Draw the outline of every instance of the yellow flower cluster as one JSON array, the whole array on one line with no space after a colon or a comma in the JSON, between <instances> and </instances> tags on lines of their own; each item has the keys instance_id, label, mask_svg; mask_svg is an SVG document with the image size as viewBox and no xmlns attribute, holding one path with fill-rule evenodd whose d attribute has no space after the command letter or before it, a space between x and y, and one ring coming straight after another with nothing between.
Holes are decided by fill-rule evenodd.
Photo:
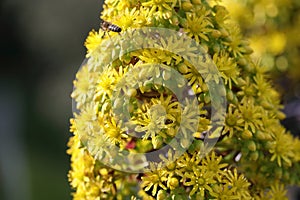
<instances>
[{"instance_id":1,"label":"yellow flower cluster","mask_svg":"<svg viewBox=\"0 0 300 200\"><path fill-rule=\"evenodd\" d=\"M87 51L87 60L77 74L72 95L78 110L71 121L71 131L75 135L70 139L68 152L71 156L71 169L69 173L69 179L74 192L74 199L243 199L269 199L286 198L285 186L291 184L300 184L300 141L289 134L279 122L285 115L281 112L280 97L273 88L264 67L252 61L251 56L252 51L247 41L243 39L238 26L229 20L227 9L219 4L211 5L203 0L106 0L101 18L121 28L121 33L100 29L90 33L85 44ZM219 138L211 152L205 156L201 156L206 145L204 137L209 134L212 124L216 122L211 119L213 103L222 100L211 97L209 82L219 85L223 81L225 89L216 92L227 94L226 118ZM153 41L159 41L149 48L148 40L133 37L136 33L145 36L136 29L145 27L167 28L190 38L204 49L200 56L195 46L183 37L177 38L171 35L165 38L153 31L150 35ZM136 166L127 166L127 172L122 172L127 161L121 159L121 154L148 153L170 144L170 148L154 158L144 157L128 157L136 162ZM184 79L194 93L196 102L175 95L185 82L178 78L178 74ZM147 47L124 52L121 50L125 46L130 49L130 43L125 42L129 39ZM126 173L148 163L150 170L133 174ZM216 65L218 73L211 68L210 61ZM204 68L198 69L192 63L200 63ZM164 71L157 68L156 64L165 65ZM132 34L125 36L125 30ZM177 155L177 153L186 149L184 153ZM166 87L174 85L173 89ZM126 41L121 39L126 36ZM113 62L108 61L113 57Z\"/></svg>"}]
</instances>

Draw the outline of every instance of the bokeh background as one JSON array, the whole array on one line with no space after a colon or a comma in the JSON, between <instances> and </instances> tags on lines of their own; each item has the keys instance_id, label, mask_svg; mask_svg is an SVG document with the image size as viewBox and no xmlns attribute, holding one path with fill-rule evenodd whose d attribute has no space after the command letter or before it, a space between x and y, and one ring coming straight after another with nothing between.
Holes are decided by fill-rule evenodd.
<instances>
[{"instance_id":1,"label":"bokeh background","mask_svg":"<svg viewBox=\"0 0 300 200\"><path fill-rule=\"evenodd\" d=\"M69 119L72 115L72 111L70 94L72 90L72 81L85 56L84 41L90 30L99 28L99 14L102 7L99 0L10 0L1 0L0 5L0 38L1 50L0 93L0 200L66 200L71 199L70 190L67 179L67 173L69 169L69 157L66 153L66 146L69 135Z\"/></svg>"},{"instance_id":2,"label":"bokeh background","mask_svg":"<svg viewBox=\"0 0 300 200\"><path fill-rule=\"evenodd\" d=\"M99 14L101 10L101 1L97 0L83 1L85 0L1 0L0 5L0 41L1 45L0 98L0 200L51 200L55 199L66 200L71 199L67 176L69 168L69 157L66 153L66 146L69 136L69 119L72 115L70 94L72 90L72 82L79 67L85 56L84 41L90 30L99 28ZM291 130L294 135L300 135L300 88L297 79L285 75L281 76L277 73L274 80L283 93L283 102L286 106L285 111L288 117L283 123ZM300 73L300 65L293 69ZM295 191L292 195L297 199Z\"/></svg>"}]
</instances>

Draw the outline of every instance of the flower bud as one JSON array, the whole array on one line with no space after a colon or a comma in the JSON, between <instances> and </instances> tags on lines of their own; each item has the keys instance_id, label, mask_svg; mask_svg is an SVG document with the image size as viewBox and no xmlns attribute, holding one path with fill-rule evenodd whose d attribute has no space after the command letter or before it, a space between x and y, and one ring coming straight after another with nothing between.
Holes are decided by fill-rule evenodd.
<instances>
[{"instance_id":1,"label":"flower bud","mask_svg":"<svg viewBox=\"0 0 300 200\"><path fill-rule=\"evenodd\" d=\"M265 140L266 136L265 138L265 133L261 131L258 130L257 132L256 130L255 137L260 140Z\"/></svg>"},{"instance_id":2,"label":"flower bud","mask_svg":"<svg viewBox=\"0 0 300 200\"><path fill-rule=\"evenodd\" d=\"M247 61L244 57L240 57L237 62L240 66L246 66L247 65Z\"/></svg>"},{"instance_id":3,"label":"flower bud","mask_svg":"<svg viewBox=\"0 0 300 200\"><path fill-rule=\"evenodd\" d=\"M178 26L179 24L179 20L177 16L176 15L172 15L171 19L169 20L172 25Z\"/></svg>"},{"instance_id":4,"label":"flower bud","mask_svg":"<svg viewBox=\"0 0 300 200\"><path fill-rule=\"evenodd\" d=\"M253 135L252 132L247 129L248 130L244 130L241 135L242 138L245 139L251 139Z\"/></svg>"},{"instance_id":5,"label":"flower bud","mask_svg":"<svg viewBox=\"0 0 300 200\"><path fill-rule=\"evenodd\" d=\"M157 194L157 200L165 200L167 197L167 192L164 190L159 190Z\"/></svg>"},{"instance_id":6,"label":"flower bud","mask_svg":"<svg viewBox=\"0 0 300 200\"><path fill-rule=\"evenodd\" d=\"M222 33L218 30L213 30L211 33L212 37L214 38L218 38L222 36Z\"/></svg>"},{"instance_id":7,"label":"flower bud","mask_svg":"<svg viewBox=\"0 0 300 200\"><path fill-rule=\"evenodd\" d=\"M176 132L174 128L170 128L167 130L167 134L172 137L174 137L176 134Z\"/></svg>"},{"instance_id":8,"label":"flower bud","mask_svg":"<svg viewBox=\"0 0 300 200\"><path fill-rule=\"evenodd\" d=\"M214 44L213 47L213 51L217 53L220 52L221 48L219 44Z\"/></svg>"},{"instance_id":9,"label":"flower bud","mask_svg":"<svg viewBox=\"0 0 300 200\"><path fill-rule=\"evenodd\" d=\"M260 105L266 109L269 110L273 109L273 105L268 102L269 101L264 100L260 102Z\"/></svg>"},{"instance_id":10,"label":"flower bud","mask_svg":"<svg viewBox=\"0 0 300 200\"><path fill-rule=\"evenodd\" d=\"M237 77L237 79L238 86L242 87L240 86L245 86L247 84L245 80L244 79L239 77L238 79Z\"/></svg>"},{"instance_id":11,"label":"flower bud","mask_svg":"<svg viewBox=\"0 0 300 200\"><path fill-rule=\"evenodd\" d=\"M193 6L190 2L186 1L182 3L182 9L185 11L190 11L193 7Z\"/></svg>"},{"instance_id":12,"label":"flower bud","mask_svg":"<svg viewBox=\"0 0 300 200\"><path fill-rule=\"evenodd\" d=\"M178 69L180 73L187 74L185 73L189 72L189 70L187 66L185 65L187 64L181 63L178 65Z\"/></svg>"},{"instance_id":13,"label":"flower bud","mask_svg":"<svg viewBox=\"0 0 300 200\"><path fill-rule=\"evenodd\" d=\"M250 160L255 161L259 158L259 153L256 151L252 152L250 154Z\"/></svg>"},{"instance_id":14,"label":"flower bud","mask_svg":"<svg viewBox=\"0 0 300 200\"><path fill-rule=\"evenodd\" d=\"M279 119L282 120L286 118L286 116L283 112L279 111L278 110L276 114Z\"/></svg>"},{"instance_id":15,"label":"flower bud","mask_svg":"<svg viewBox=\"0 0 300 200\"><path fill-rule=\"evenodd\" d=\"M233 91L229 89L228 88L226 92L228 93L226 95L228 100L231 101L233 100L234 96Z\"/></svg>"},{"instance_id":16,"label":"flower bud","mask_svg":"<svg viewBox=\"0 0 300 200\"><path fill-rule=\"evenodd\" d=\"M179 183L178 179L174 177L173 177L169 179L167 183L168 187L172 190L176 188L177 186L178 188Z\"/></svg>"},{"instance_id":17,"label":"flower bud","mask_svg":"<svg viewBox=\"0 0 300 200\"><path fill-rule=\"evenodd\" d=\"M191 0L191 3L197 5L201 5L202 4L201 0Z\"/></svg>"},{"instance_id":18,"label":"flower bud","mask_svg":"<svg viewBox=\"0 0 300 200\"><path fill-rule=\"evenodd\" d=\"M251 140L247 142L247 146L250 151L256 151L256 145L254 141L252 140Z\"/></svg>"},{"instance_id":19,"label":"flower bud","mask_svg":"<svg viewBox=\"0 0 300 200\"><path fill-rule=\"evenodd\" d=\"M253 49L252 48L248 46L244 46L243 49L244 47L244 54L249 54L253 53Z\"/></svg>"}]
</instances>

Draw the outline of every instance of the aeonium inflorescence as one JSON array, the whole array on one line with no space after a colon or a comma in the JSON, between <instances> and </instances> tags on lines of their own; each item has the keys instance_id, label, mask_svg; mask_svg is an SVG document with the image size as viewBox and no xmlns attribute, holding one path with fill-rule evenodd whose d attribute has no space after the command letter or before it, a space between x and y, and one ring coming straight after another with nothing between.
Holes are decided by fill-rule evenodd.
<instances>
[{"instance_id":1,"label":"aeonium inflorescence","mask_svg":"<svg viewBox=\"0 0 300 200\"><path fill-rule=\"evenodd\" d=\"M127 1L123 0L106 0L101 18L123 28L121 33L104 34L102 29L90 33L86 41L87 59L79 72L74 83L75 88L72 94L78 111L72 121L73 138L69 144L72 164L69 176L75 199L218 199L263 199L267 195L274 197L275 193L285 194L283 185L300 182L296 177L291 182L289 176L300 176L291 166L299 167L300 142L290 136L280 123L281 115L279 97L259 64L252 61L249 56L251 49L241 35L237 26L230 21L225 8L219 5L211 5L204 1L156 0ZM227 113L225 120L223 115L223 111ZM228 103L224 101L226 94Z\"/></svg>"}]
</instances>

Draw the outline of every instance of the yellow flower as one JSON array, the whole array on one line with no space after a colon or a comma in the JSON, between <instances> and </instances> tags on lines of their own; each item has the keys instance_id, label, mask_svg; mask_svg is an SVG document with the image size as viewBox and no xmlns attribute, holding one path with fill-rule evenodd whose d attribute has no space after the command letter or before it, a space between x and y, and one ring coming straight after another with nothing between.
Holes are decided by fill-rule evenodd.
<instances>
[{"instance_id":1,"label":"yellow flower","mask_svg":"<svg viewBox=\"0 0 300 200\"><path fill-rule=\"evenodd\" d=\"M189 174L193 172L194 167L197 167L201 160L199 154L198 156L197 152L192 155L188 154L189 153L185 153L175 162L177 162L177 166L176 173L177 174L182 177L182 181L183 180L185 179L187 174Z\"/></svg>"},{"instance_id":2,"label":"yellow flower","mask_svg":"<svg viewBox=\"0 0 300 200\"><path fill-rule=\"evenodd\" d=\"M240 112L242 117L241 120L244 125L244 130L248 130L248 129L253 133L259 128L263 126L263 124L261 120L262 114L262 108L259 106L254 105L254 101L253 103L252 99L246 100L245 98L245 100L238 108Z\"/></svg>"},{"instance_id":3,"label":"yellow flower","mask_svg":"<svg viewBox=\"0 0 300 200\"><path fill-rule=\"evenodd\" d=\"M223 171L226 166L228 166L228 164L226 163L221 163L222 161L222 156L216 157L216 155L214 151L212 153L207 155L201 162L204 167L205 165L205 168L208 172L212 172L212 176L216 178L219 182L220 180L221 182L222 176L226 173Z\"/></svg>"},{"instance_id":4,"label":"yellow flower","mask_svg":"<svg viewBox=\"0 0 300 200\"><path fill-rule=\"evenodd\" d=\"M237 170L235 167L233 172L230 170L226 172L228 172L226 175L228 182L226 180L226 182L232 189L239 199L252 199L252 198L249 192L249 188L251 185L248 181L242 174L240 175L238 175Z\"/></svg>"},{"instance_id":5,"label":"yellow flower","mask_svg":"<svg viewBox=\"0 0 300 200\"><path fill-rule=\"evenodd\" d=\"M124 140L128 138L128 136L122 128L122 122L120 121L117 123L114 118L106 118L104 125L104 128L103 126L106 135L107 134L117 146L117 144L121 145L121 149L125 148L127 142Z\"/></svg>"},{"instance_id":6,"label":"yellow flower","mask_svg":"<svg viewBox=\"0 0 300 200\"><path fill-rule=\"evenodd\" d=\"M209 192L212 191L212 185L216 183L216 180L214 180L212 172L204 170L206 169L204 168L194 167L193 169L193 173L187 173L185 176L187 179L183 181L183 184L186 186L191 186L192 188L192 189L189 194L191 196L195 194L195 193L199 193L202 198L205 196L205 192Z\"/></svg>"},{"instance_id":7,"label":"yellow flower","mask_svg":"<svg viewBox=\"0 0 300 200\"><path fill-rule=\"evenodd\" d=\"M225 84L228 84L230 90L231 88L232 90L232 82L237 83L237 78L238 78L240 74L240 70L238 69L237 64L238 63L234 62L234 59L229 57L229 55L225 52L223 51L218 54L214 54L213 59L214 62L220 71L221 73L221 75L225 82Z\"/></svg>"},{"instance_id":8,"label":"yellow flower","mask_svg":"<svg viewBox=\"0 0 300 200\"><path fill-rule=\"evenodd\" d=\"M202 75L198 72L196 68L191 65L190 63L186 62L182 63L181 62L178 66L178 69L188 81L188 83L192 88L195 94L197 94L207 90L207 86L204 83L204 81Z\"/></svg>"},{"instance_id":9,"label":"yellow flower","mask_svg":"<svg viewBox=\"0 0 300 200\"><path fill-rule=\"evenodd\" d=\"M271 189L268 194L270 197L270 199L279 200L288 200L287 196L286 195L287 192L283 184L281 184L277 181L276 181L271 185Z\"/></svg>"},{"instance_id":10,"label":"yellow flower","mask_svg":"<svg viewBox=\"0 0 300 200\"><path fill-rule=\"evenodd\" d=\"M89 57L89 56L97 47L98 46L101 44L102 39L102 35L97 32L93 30L91 31L90 31L88 36L86 40L84 45L86 46L87 50L87 57Z\"/></svg>"},{"instance_id":11,"label":"yellow flower","mask_svg":"<svg viewBox=\"0 0 300 200\"><path fill-rule=\"evenodd\" d=\"M188 34L187 35L195 39L198 44L202 38L204 40L206 41L209 41L207 34L213 30L213 24L212 24L207 16L209 13L209 11L207 11L206 15L202 15L198 17L196 14L187 15L187 19L186 23L184 27L184 31Z\"/></svg>"},{"instance_id":12,"label":"yellow flower","mask_svg":"<svg viewBox=\"0 0 300 200\"><path fill-rule=\"evenodd\" d=\"M243 120L240 118L242 117L240 113L233 104L230 104L228 108L228 112L226 117L225 120L225 127L223 131L223 134L225 134L229 133L229 137L232 137L236 131L240 131L243 130Z\"/></svg>"},{"instance_id":13,"label":"yellow flower","mask_svg":"<svg viewBox=\"0 0 300 200\"><path fill-rule=\"evenodd\" d=\"M162 168L159 166L155 166L155 164L151 163L150 162L150 166L151 172L147 173L142 177L142 181L141 186L146 191L152 190L151 194L153 195L151 196L155 196L158 191L159 188L161 188L165 190L167 189L166 182L168 179L166 176L167 174L165 170L159 168ZM158 167L159 170L157 170Z\"/></svg>"},{"instance_id":14,"label":"yellow flower","mask_svg":"<svg viewBox=\"0 0 300 200\"><path fill-rule=\"evenodd\" d=\"M290 145L293 143L293 139L292 135L286 133L284 128L279 126L276 132L274 132L274 141L272 146L269 151L272 155L271 160L272 161L276 160L278 165L281 167L283 163L287 165L290 166L292 165L292 159L294 156L293 149L293 145Z\"/></svg>"},{"instance_id":15,"label":"yellow flower","mask_svg":"<svg viewBox=\"0 0 300 200\"><path fill-rule=\"evenodd\" d=\"M88 102L92 100L94 94L92 92L95 87L95 84L94 84L97 80L97 73L91 72L89 72L88 67L88 65L84 64L81 69L80 69L76 75L76 79L74 82L74 86L75 88L71 95L71 97L75 100L77 109L82 109L86 104Z\"/></svg>"},{"instance_id":16,"label":"yellow flower","mask_svg":"<svg viewBox=\"0 0 300 200\"><path fill-rule=\"evenodd\" d=\"M239 26L235 23L231 21L229 21L231 22L226 24L226 29L229 33L229 35L223 43L224 45L228 46L228 50L235 56L233 57L242 57L244 53L245 54L250 54L254 51L248 46L248 42L246 40L242 39L242 35L241 35Z\"/></svg>"},{"instance_id":17,"label":"yellow flower","mask_svg":"<svg viewBox=\"0 0 300 200\"><path fill-rule=\"evenodd\" d=\"M177 1L175 0L149 0L151 1L144 2L143 1L142 6L149 7L151 7L149 14L152 15L158 10L158 13L161 18L166 10L172 10L172 7L176 5L173 4Z\"/></svg>"},{"instance_id":18,"label":"yellow flower","mask_svg":"<svg viewBox=\"0 0 300 200\"><path fill-rule=\"evenodd\" d=\"M130 8L126 8L121 14L121 18L118 19L117 24L118 25L123 29L121 30L125 30L129 28L138 28L139 26L139 24L136 24L136 19L139 14L139 11L136 10L136 8L134 8L131 10L128 9Z\"/></svg>"},{"instance_id":19,"label":"yellow flower","mask_svg":"<svg viewBox=\"0 0 300 200\"><path fill-rule=\"evenodd\" d=\"M298 177L300 142L292 137L281 125L279 120L285 118L281 111L280 97L268 79L267 70L260 62L254 63L248 55L252 52L248 42L243 39L237 26L229 20L227 9L217 3L213 6L200 0L134 0L130 1L120 0L106 0L101 18L119 26L126 32L112 33L120 37L103 37L103 30L90 32L86 42L88 60L78 73L74 82L75 89L71 96L76 101L78 110L71 122L70 130L75 136L70 140L68 153L71 154L71 169L69 173L69 181L74 190L73 199L154 199L246 199L256 198L267 199L285 196L284 185L291 183L298 183ZM202 158L202 147L206 147L203 135L210 132L211 127L224 123L219 116L209 119L213 115L216 98L210 94L208 82L213 82L220 86L224 80L224 89L220 93L227 93L228 105L224 105L227 113L223 131L211 152ZM113 169L123 167L122 158L128 152L127 162L135 158L131 153L136 152L143 156L143 165L150 160L147 154L168 144L172 147L167 153L163 148L157 155L158 163L150 163L150 172L141 172L138 176ZM175 76L174 69L185 79L194 92L196 99L190 102L187 97L192 91L184 91L184 97L175 95L186 82ZM168 33L168 29L176 30L176 35L168 36L151 30L149 35L140 32L136 29L145 26L163 28ZM275 37L274 53L279 52L284 48L283 38L280 34ZM127 51L129 40L145 48L131 51ZM214 140L214 134L218 131L211 131L210 137ZM163 73L157 66L165 65ZM105 168L102 162L111 166ZM126 167L137 169L135 165ZM170 82L172 87L166 88ZM285 63L281 58L280 63Z\"/></svg>"},{"instance_id":20,"label":"yellow flower","mask_svg":"<svg viewBox=\"0 0 300 200\"><path fill-rule=\"evenodd\" d=\"M172 58L173 57L168 56L164 51L156 49L145 49L143 50L138 52L134 52L130 55L135 56L139 57L138 58L146 63L165 63L163 62L170 63Z\"/></svg>"},{"instance_id":21,"label":"yellow flower","mask_svg":"<svg viewBox=\"0 0 300 200\"><path fill-rule=\"evenodd\" d=\"M218 185L214 185L212 186L213 190L208 193L213 197L214 197L213 200L237 200L242 199L237 195L236 195L231 187L227 184L222 184Z\"/></svg>"}]
</instances>

